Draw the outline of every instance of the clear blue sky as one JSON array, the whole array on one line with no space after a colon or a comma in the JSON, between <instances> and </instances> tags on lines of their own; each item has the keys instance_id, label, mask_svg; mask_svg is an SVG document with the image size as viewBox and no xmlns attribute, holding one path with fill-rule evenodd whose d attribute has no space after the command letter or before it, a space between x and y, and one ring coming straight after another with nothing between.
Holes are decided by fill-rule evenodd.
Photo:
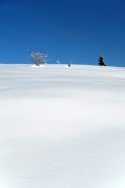
<instances>
[{"instance_id":1,"label":"clear blue sky","mask_svg":"<svg viewBox=\"0 0 125 188\"><path fill-rule=\"evenodd\" d=\"M103 54L105 58L106 63L113 66L125 66L125 0L53 0L0 0L0 63L30 63L28 50L40 50L48 54L51 59L49 63L54 63L58 58L62 63L66 63L70 59L77 64L91 64L96 65L99 54Z\"/></svg>"}]
</instances>

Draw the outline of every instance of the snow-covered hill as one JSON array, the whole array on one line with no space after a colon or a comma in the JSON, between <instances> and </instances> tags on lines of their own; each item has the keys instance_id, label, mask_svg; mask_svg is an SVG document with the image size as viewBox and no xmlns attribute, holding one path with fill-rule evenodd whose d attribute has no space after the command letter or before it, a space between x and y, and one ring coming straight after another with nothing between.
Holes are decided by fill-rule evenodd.
<instances>
[{"instance_id":1,"label":"snow-covered hill","mask_svg":"<svg viewBox=\"0 0 125 188\"><path fill-rule=\"evenodd\" d=\"M73 65L71 68L64 65L45 65L42 67L37 67L29 65L0 65L0 188L125 188L125 68L91 66L79 65Z\"/></svg>"}]
</instances>

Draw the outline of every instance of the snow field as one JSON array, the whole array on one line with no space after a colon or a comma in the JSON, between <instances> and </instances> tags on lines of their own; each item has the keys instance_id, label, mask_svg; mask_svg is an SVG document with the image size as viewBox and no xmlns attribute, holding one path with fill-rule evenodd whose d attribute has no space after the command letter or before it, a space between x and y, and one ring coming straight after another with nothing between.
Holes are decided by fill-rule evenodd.
<instances>
[{"instance_id":1,"label":"snow field","mask_svg":"<svg viewBox=\"0 0 125 188\"><path fill-rule=\"evenodd\" d=\"M0 187L4 188L76 188L86 187L87 188L125 188L125 164L124 160L125 156L125 120L124 116L125 106L125 69L123 68L74 65L70 68L63 65L45 65L39 68L34 66L26 65L0 65L0 119Z\"/></svg>"}]
</instances>

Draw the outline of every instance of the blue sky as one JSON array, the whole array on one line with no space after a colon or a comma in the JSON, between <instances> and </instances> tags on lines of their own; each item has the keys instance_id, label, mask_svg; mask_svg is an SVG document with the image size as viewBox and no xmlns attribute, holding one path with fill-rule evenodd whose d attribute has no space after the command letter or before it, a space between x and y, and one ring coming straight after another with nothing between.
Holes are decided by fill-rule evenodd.
<instances>
[{"instance_id":1,"label":"blue sky","mask_svg":"<svg viewBox=\"0 0 125 188\"><path fill-rule=\"evenodd\" d=\"M97 0L28 0L0 0L0 63L30 63L29 53L33 50L40 50L48 54L50 59L49 63L54 63L58 58L63 63L67 63L71 59L76 64L89 64L96 65L99 54L103 54L105 58L106 63L112 66L125 66L125 1L121 0L103 0L105 1Z\"/></svg>"}]
</instances>

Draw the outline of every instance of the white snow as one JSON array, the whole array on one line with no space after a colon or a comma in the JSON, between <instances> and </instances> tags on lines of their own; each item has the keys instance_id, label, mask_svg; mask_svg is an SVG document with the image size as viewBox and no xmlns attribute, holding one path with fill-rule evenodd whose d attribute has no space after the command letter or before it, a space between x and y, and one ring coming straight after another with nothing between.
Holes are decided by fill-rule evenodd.
<instances>
[{"instance_id":1,"label":"white snow","mask_svg":"<svg viewBox=\"0 0 125 188\"><path fill-rule=\"evenodd\" d=\"M41 67L34 68L34 66L28 65L5 65L1 64L0 67L0 188L125 188L125 68L89 66L81 65L73 65L70 69L63 65L45 65Z\"/></svg>"}]
</instances>

